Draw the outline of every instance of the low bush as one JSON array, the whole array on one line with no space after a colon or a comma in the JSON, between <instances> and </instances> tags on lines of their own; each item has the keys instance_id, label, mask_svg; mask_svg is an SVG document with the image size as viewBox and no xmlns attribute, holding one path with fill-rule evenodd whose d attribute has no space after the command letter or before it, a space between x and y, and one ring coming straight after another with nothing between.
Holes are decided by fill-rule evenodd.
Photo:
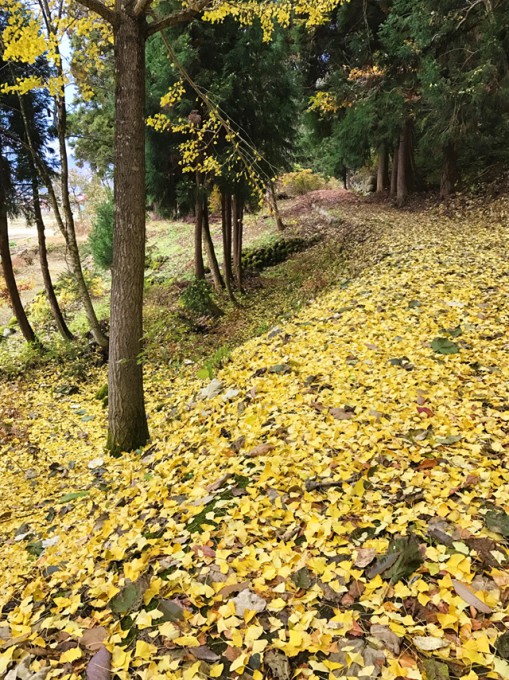
<instances>
[{"instance_id":1,"label":"low bush","mask_svg":"<svg viewBox=\"0 0 509 680\"><path fill-rule=\"evenodd\" d=\"M327 181L320 175L316 174L310 169L297 169L296 171L290 172L282 175L280 179L280 185L282 192L291 198L305 194L309 192L321 189L325 187Z\"/></svg>"}]
</instances>

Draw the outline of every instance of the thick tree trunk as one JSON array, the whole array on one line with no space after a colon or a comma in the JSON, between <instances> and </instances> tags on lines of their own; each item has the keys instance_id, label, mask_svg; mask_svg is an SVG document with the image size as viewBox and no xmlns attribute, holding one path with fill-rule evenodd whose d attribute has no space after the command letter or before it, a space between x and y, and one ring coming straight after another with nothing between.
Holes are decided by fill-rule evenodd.
<instances>
[{"instance_id":1,"label":"thick tree trunk","mask_svg":"<svg viewBox=\"0 0 509 680\"><path fill-rule=\"evenodd\" d=\"M223 265L225 285L228 294L231 300L235 303L235 298L233 294L232 285L233 281L232 262L232 207L231 194L223 190L221 194L222 202L222 225L223 247Z\"/></svg>"},{"instance_id":2,"label":"thick tree trunk","mask_svg":"<svg viewBox=\"0 0 509 680\"><path fill-rule=\"evenodd\" d=\"M143 323L142 319L143 301L145 245L145 110L145 20L132 17L125 11L117 12L118 20L115 32L116 112L115 147L115 222L113 245L109 365L109 428L107 446L115 454L136 449L147 442L149 435L144 401L142 364L140 358L142 347Z\"/></svg>"},{"instance_id":3,"label":"thick tree trunk","mask_svg":"<svg viewBox=\"0 0 509 680\"><path fill-rule=\"evenodd\" d=\"M239 290L242 290L242 269L241 265L242 243L242 200L239 196L235 195L232 198L232 215L233 237L233 268L236 284Z\"/></svg>"},{"instance_id":4,"label":"thick tree trunk","mask_svg":"<svg viewBox=\"0 0 509 680\"><path fill-rule=\"evenodd\" d=\"M407 176L408 162L408 147L409 126L406 122L401 133L398 152L397 192L397 200L396 200L398 207L403 206L406 201L408 194Z\"/></svg>"},{"instance_id":5,"label":"thick tree trunk","mask_svg":"<svg viewBox=\"0 0 509 680\"><path fill-rule=\"evenodd\" d=\"M33 196L33 202L34 218L37 230L39 251L39 257L41 270L45 291L52 315L58 330L64 339L73 341L74 337L66 323L60 308L54 289L49 269L48 263L45 232L45 227L42 215L38 190L35 182L33 182L32 190Z\"/></svg>"},{"instance_id":6,"label":"thick tree trunk","mask_svg":"<svg viewBox=\"0 0 509 680\"><path fill-rule=\"evenodd\" d=\"M278 205L274 184L273 182L269 182L269 192L271 204L272 211L274 215L276 222L277 229L280 231L285 231L285 225L281 217Z\"/></svg>"},{"instance_id":7,"label":"thick tree trunk","mask_svg":"<svg viewBox=\"0 0 509 680\"><path fill-rule=\"evenodd\" d=\"M393 152L392 157L392 164L390 184L390 196L395 197L397 193L397 184L398 168L399 146L396 146Z\"/></svg>"},{"instance_id":8,"label":"thick tree trunk","mask_svg":"<svg viewBox=\"0 0 509 680\"><path fill-rule=\"evenodd\" d=\"M203 234L205 238L205 244L209 266L212 274L215 289L219 292L226 287L221 274L219 265L215 251L214 244L211 236L209 220L209 215L207 201L207 197L204 195L203 208Z\"/></svg>"},{"instance_id":9,"label":"thick tree trunk","mask_svg":"<svg viewBox=\"0 0 509 680\"><path fill-rule=\"evenodd\" d=\"M196 173L196 188L195 211L194 244L194 274L196 279L205 279L205 274L203 256L203 200L202 185L199 173Z\"/></svg>"},{"instance_id":10,"label":"thick tree trunk","mask_svg":"<svg viewBox=\"0 0 509 680\"><path fill-rule=\"evenodd\" d=\"M458 171L457 164L457 153L455 145L450 143L443 148L443 161L440 191L440 199L447 200L454 191L457 180Z\"/></svg>"},{"instance_id":11,"label":"thick tree trunk","mask_svg":"<svg viewBox=\"0 0 509 680\"><path fill-rule=\"evenodd\" d=\"M380 145L378 153L378 159L377 182L376 193L382 193L386 191L389 185L388 168L388 157L387 148L385 143Z\"/></svg>"},{"instance_id":12,"label":"thick tree trunk","mask_svg":"<svg viewBox=\"0 0 509 680\"><path fill-rule=\"evenodd\" d=\"M4 280L10 300L13 311L23 336L27 342L37 344L38 341L25 313L19 293L14 275L9 245L8 230L6 197L7 193L5 184L7 173L6 164L0 155L0 255Z\"/></svg>"}]
</instances>

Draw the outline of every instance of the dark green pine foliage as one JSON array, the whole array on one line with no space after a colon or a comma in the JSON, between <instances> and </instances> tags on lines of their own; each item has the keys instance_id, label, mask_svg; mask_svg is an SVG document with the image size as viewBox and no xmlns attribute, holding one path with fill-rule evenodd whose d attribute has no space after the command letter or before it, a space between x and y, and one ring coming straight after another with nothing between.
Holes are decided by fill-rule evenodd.
<instances>
[{"instance_id":1,"label":"dark green pine foliage","mask_svg":"<svg viewBox=\"0 0 509 680\"><path fill-rule=\"evenodd\" d=\"M336 113L322 116L315 113L308 115L304 154L318 169L337 175L344 164L353 169L376 162L376 154L381 146L393 153L405 122L410 128L409 159L414 187L440 187L444 198L452 191L460 178L473 179L492 167L508 165L509 150L505 142L509 128L509 78L508 65L509 43L509 15L503 1L467 5L461 0L367 0L367 3L349 3L337 9L330 24L317 28L313 35L302 38L301 54L305 66L307 91L309 95L321 90L332 93L340 108Z\"/></svg>"},{"instance_id":2,"label":"dark green pine foliage","mask_svg":"<svg viewBox=\"0 0 509 680\"><path fill-rule=\"evenodd\" d=\"M184 30L169 32L170 41L179 61L196 84L222 112L242 138L261 155L262 159L256 163L258 172L268 180L291 164L293 143L299 122L298 96L298 75L293 56L291 42L281 34L276 34L270 43L264 43L261 29L257 26L247 27L241 31L232 19L219 24L212 24L196 21ZM183 140L179 136L148 131L147 140L148 162L148 189L154 205L160 209L189 211L194 203L194 179L187 173L183 174L179 162L178 144ZM171 66L161 39L156 37L149 45L147 52L149 115L160 111L160 98L180 77L178 70ZM197 110L204 120L208 114L207 107L187 82L186 95L169 114L174 117L186 117L192 111ZM242 187L238 187L236 177L243 164L239 160L229 171L225 170L220 183L232 191L242 191ZM222 163L231 153L231 147L222 131L214 146L214 154ZM247 199L249 191L244 187Z\"/></svg>"}]
</instances>

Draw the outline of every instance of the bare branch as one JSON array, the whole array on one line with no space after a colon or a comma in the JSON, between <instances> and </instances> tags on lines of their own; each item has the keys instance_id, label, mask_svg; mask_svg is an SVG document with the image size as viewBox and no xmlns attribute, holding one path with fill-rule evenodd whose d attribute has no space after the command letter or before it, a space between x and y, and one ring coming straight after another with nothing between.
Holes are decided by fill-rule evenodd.
<instances>
[{"instance_id":1,"label":"bare branch","mask_svg":"<svg viewBox=\"0 0 509 680\"><path fill-rule=\"evenodd\" d=\"M153 1L154 0L137 0L133 10L133 14L138 17L139 16L149 8Z\"/></svg>"},{"instance_id":2,"label":"bare branch","mask_svg":"<svg viewBox=\"0 0 509 680\"><path fill-rule=\"evenodd\" d=\"M148 37L168 27L191 21L196 18L196 16L206 9L208 5L212 4L212 0L199 0L196 4L188 9L170 14L148 25L146 35ZM144 0L137 0L140 2L144 2Z\"/></svg>"},{"instance_id":3,"label":"bare branch","mask_svg":"<svg viewBox=\"0 0 509 680\"><path fill-rule=\"evenodd\" d=\"M116 15L114 11L108 7L107 7L99 0L77 0L79 4L94 12L111 24L115 25L117 21Z\"/></svg>"}]
</instances>

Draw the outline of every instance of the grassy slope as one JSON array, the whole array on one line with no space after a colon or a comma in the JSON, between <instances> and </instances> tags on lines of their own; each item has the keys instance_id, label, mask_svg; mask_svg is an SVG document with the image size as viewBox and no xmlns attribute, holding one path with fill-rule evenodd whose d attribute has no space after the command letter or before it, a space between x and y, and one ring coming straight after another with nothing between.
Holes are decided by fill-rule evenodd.
<instances>
[{"instance_id":1,"label":"grassy slope","mask_svg":"<svg viewBox=\"0 0 509 680\"><path fill-rule=\"evenodd\" d=\"M196 379L196 366L182 366L176 379L160 360L147 365L147 400L154 446L147 452L113 460L103 454L104 412L93 394L104 378L100 372L74 395L55 394L55 387L70 380L52 371L38 373L36 385L22 379L1 386L3 408L1 566L5 651L0 652L0 674L32 650L32 668L50 667L49 677L80 677L91 652L74 646L85 631L98 624L107 630L115 677L269 677L285 677L289 664L298 677L508 678L509 665L493 651L509 620L506 556L503 535L509 534L506 456L509 404L507 268L505 260L509 237L505 226L479 219L449 221L435 213L401 213L365 204L339 212L350 220L334 228L354 235L357 246L345 247L340 269L330 258L340 244L318 246L293 261L302 277L299 293L289 292L288 299L304 301L315 293L316 272L303 273L305 265L321 266L322 287L335 276L339 284L281 324L281 333L254 337L236 350L217 376L222 381L221 394L202 400L199 392L208 382ZM233 600L243 587L258 595L251 606L262 611L243 614ZM446 356L430 347L436 337L448 337L460 351ZM109 601L130 582L135 596L112 612ZM271 323L278 310L269 295L265 309L259 301L260 322ZM162 623L166 600L172 600L180 618ZM400 559L391 567L378 559L391 548ZM224 341L229 325L222 320L214 332ZM312 488L315 480L335 481L336 487ZM251 333L239 313L239 338ZM393 540L399 536L416 536L404 547ZM277 288L281 309L286 311L284 288ZM283 276L290 263L272 273Z\"/></svg>"}]
</instances>

